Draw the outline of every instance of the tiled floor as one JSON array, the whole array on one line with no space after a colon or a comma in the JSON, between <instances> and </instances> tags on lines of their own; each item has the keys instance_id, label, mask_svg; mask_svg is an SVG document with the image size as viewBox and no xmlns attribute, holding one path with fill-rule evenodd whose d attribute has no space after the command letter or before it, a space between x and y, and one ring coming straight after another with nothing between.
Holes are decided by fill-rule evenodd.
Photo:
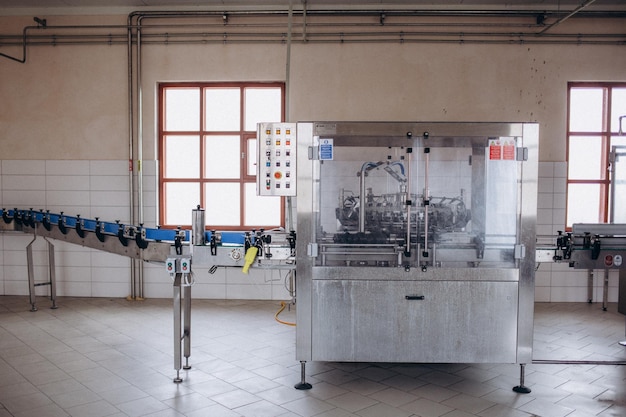
<instances>
[{"instance_id":1,"label":"tiled floor","mask_svg":"<svg viewBox=\"0 0 626 417\"><path fill-rule=\"evenodd\" d=\"M294 328L276 322L273 316L280 306L275 301L221 301L193 300L191 371L182 371L183 383L174 384L171 300L128 301L119 299L60 298L58 310L48 309L47 299L39 299L39 312L30 312L27 297L3 296L0 300L0 417L113 416L160 416L218 417L223 416L420 417L499 417L544 416L549 417L626 416L626 366L609 365L533 364L527 366L526 384L532 388L531 394L515 394L511 388L519 383L519 366L508 364L383 364L309 363L307 380L314 385L310 391L297 391L292 386L300 380L299 365L294 359ZM534 359L599 360L626 361L626 349L615 342L625 339L625 321L612 304L606 313L597 304L575 303L541 303L536 306ZM285 311L279 318L294 320L294 311Z\"/></svg>"}]
</instances>

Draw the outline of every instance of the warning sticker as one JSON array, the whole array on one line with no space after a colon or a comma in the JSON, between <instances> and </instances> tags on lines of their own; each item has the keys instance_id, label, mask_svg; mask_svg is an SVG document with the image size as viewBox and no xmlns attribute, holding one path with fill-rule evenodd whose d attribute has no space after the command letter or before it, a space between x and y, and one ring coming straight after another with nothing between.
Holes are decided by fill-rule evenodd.
<instances>
[{"instance_id":1,"label":"warning sticker","mask_svg":"<svg viewBox=\"0 0 626 417\"><path fill-rule=\"evenodd\" d=\"M508 138L503 141L503 160L515 160L515 143L514 139L510 138Z\"/></svg>"},{"instance_id":2,"label":"warning sticker","mask_svg":"<svg viewBox=\"0 0 626 417\"><path fill-rule=\"evenodd\" d=\"M503 160L516 161L516 145L515 138L495 138L489 140L489 160Z\"/></svg>"},{"instance_id":3,"label":"warning sticker","mask_svg":"<svg viewBox=\"0 0 626 417\"><path fill-rule=\"evenodd\" d=\"M490 139L489 142L489 159L492 160L501 160L502 158L502 147L501 143L499 139Z\"/></svg>"}]
</instances>

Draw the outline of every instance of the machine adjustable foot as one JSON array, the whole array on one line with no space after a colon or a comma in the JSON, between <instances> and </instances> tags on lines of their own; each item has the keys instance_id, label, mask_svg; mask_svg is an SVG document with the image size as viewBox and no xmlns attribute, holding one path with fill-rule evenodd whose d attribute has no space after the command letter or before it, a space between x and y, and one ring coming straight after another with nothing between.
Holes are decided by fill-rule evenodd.
<instances>
[{"instance_id":1,"label":"machine adjustable foot","mask_svg":"<svg viewBox=\"0 0 626 417\"><path fill-rule=\"evenodd\" d=\"M512 391L522 394L527 394L531 392L531 389L525 386L524 384L525 368L525 364L520 364L520 385L518 386L513 387Z\"/></svg>"},{"instance_id":2,"label":"machine adjustable foot","mask_svg":"<svg viewBox=\"0 0 626 417\"><path fill-rule=\"evenodd\" d=\"M188 370L192 368L188 361L189 358L186 357L185 360L185 365L183 367L184 370Z\"/></svg>"},{"instance_id":3,"label":"machine adjustable foot","mask_svg":"<svg viewBox=\"0 0 626 417\"><path fill-rule=\"evenodd\" d=\"M305 371L306 362L305 361L301 361L301 382L298 383L294 385L294 388L300 390L307 390L312 388L311 384L306 382Z\"/></svg>"},{"instance_id":4,"label":"machine adjustable foot","mask_svg":"<svg viewBox=\"0 0 626 417\"><path fill-rule=\"evenodd\" d=\"M626 346L626 340L618 342L620 345L625 346Z\"/></svg>"},{"instance_id":5,"label":"machine adjustable foot","mask_svg":"<svg viewBox=\"0 0 626 417\"><path fill-rule=\"evenodd\" d=\"M33 312L39 311L38 310L38 308L34 305L36 304L31 304L31 308L30 311Z\"/></svg>"},{"instance_id":6,"label":"machine adjustable foot","mask_svg":"<svg viewBox=\"0 0 626 417\"><path fill-rule=\"evenodd\" d=\"M173 382L176 383L180 383L184 380L180 377L179 371L177 369L177 374L176 378L173 379Z\"/></svg>"}]
</instances>

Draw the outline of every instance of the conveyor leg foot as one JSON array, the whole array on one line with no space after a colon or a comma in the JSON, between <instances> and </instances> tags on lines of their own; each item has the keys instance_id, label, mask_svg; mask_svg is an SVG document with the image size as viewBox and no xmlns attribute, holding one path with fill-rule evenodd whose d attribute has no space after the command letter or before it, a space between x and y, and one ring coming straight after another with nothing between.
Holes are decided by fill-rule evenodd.
<instances>
[{"instance_id":1,"label":"conveyor leg foot","mask_svg":"<svg viewBox=\"0 0 626 417\"><path fill-rule=\"evenodd\" d=\"M307 390L312 388L311 384L306 382L305 371L306 363L305 361L301 361L301 382L298 383L294 385L294 388L300 390Z\"/></svg>"},{"instance_id":2,"label":"conveyor leg foot","mask_svg":"<svg viewBox=\"0 0 626 417\"><path fill-rule=\"evenodd\" d=\"M522 394L527 394L531 392L531 389L525 386L524 384L525 368L525 364L520 364L520 385L518 386L513 387L512 391Z\"/></svg>"},{"instance_id":3,"label":"conveyor leg foot","mask_svg":"<svg viewBox=\"0 0 626 417\"><path fill-rule=\"evenodd\" d=\"M31 308L30 311L33 312L39 311L38 310L38 308L34 305L36 304L31 304Z\"/></svg>"},{"instance_id":4,"label":"conveyor leg foot","mask_svg":"<svg viewBox=\"0 0 626 417\"><path fill-rule=\"evenodd\" d=\"M180 377L179 371L177 369L177 374L176 378L173 379L173 382L176 383L180 383L184 380Z\"/></svg>"},{"instance_id":5,"label":"conveyor leg foot","mask_svg":"<svg viewBox=\"0 0 626 417\"><path fill-rule=\"evenodd\" d=\"M186 357L185 360L185 365L183 367L184 370L188 370L192 368L192 367L193 366L189 365L188 360L189 358Z\"/></svg>"},{"instance_id":6,"label":"conveyor leg foot","mask_svg":"<svg viewBox=\"0 0 626 417\"><path fill-rule=\"evenodd\" d=\"M625 346L626 346L626 340L618 342L620 345Z\"/></svg>"}]
</instances>

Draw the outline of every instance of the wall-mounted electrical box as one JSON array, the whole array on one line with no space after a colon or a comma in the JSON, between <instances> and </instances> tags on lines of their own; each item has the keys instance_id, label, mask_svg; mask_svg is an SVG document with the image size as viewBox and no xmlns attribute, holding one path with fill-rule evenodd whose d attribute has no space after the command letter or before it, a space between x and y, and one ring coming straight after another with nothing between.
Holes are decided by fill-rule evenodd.
<instances>
[{"instance_id":1,"label":"wall-mounted electrical box","mask_svg":"<svg viewBox=\"0 0 626 417\"><path fill-rule=\"evenodd\" d=\"M266 196L296 196L296 123L258 123L257 128L257 195Z\"/></svg>"}]
</instances>

